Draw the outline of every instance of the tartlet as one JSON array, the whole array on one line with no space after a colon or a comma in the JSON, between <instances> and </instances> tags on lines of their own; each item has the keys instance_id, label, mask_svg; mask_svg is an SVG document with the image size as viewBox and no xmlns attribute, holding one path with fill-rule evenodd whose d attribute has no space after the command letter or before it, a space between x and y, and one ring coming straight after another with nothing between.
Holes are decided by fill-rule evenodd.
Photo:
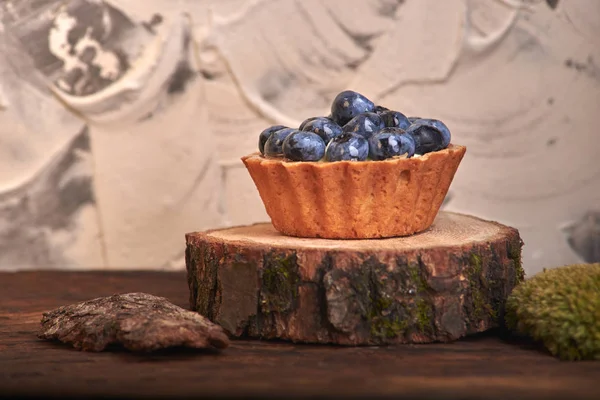
<instances>
[{"instance_id":1,"label":"tartlet","mask_svg":"<svg viewBox=\"0 0 600 400\"><path fill-rule=\"evenodd\" d=\"M284 235L309 238L348 239L363 239L405 236L424 231L432 225L466 150L464 146L451 144L445 149L410 158L400 157L377 161L294 162L281 158L266 157L257 152L241 158L257 188L274 228Z\"/></svg>"}]
</instances>

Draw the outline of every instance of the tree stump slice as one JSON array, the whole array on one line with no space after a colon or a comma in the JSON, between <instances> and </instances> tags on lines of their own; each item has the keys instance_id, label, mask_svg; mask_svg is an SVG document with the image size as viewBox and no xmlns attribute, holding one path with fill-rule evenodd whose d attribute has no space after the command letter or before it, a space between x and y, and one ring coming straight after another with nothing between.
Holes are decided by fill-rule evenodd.
<instances>
[{"instance_id":1,"label":"tree stump slice","mask_svg":"<svg viewBox=\"0 0 600 400\"><path fill-rule=\"evenodd\" d=\"M268 223L186 234L186 260L191 308L219 324L234 337L290 340L294 342L363 345L406 343L450 342L464 336L499 326L507 296L524 277L521 261L522 242L517 229L463 214L440 212L428 231L408 237L370 240L336 240L299 238L283 236Z\"/></svg>"}]
</instances>

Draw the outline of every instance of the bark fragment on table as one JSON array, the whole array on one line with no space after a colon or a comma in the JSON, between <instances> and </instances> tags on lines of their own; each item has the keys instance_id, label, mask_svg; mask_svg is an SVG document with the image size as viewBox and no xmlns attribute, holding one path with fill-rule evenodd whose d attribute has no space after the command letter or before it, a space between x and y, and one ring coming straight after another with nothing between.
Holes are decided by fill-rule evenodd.
<instances>
[{"instance_id":1,"label":"bark fragment on table","mask_svg":"<svg viewBox=\"0 0 600 400\"><path fill-rule=\"evenodd\" d=\"M118 344L131 351L147 352L172 347L207 348L223 349L229 345L229 339L221 327L197 313L186 310L171 303L165 298L143 293L128 293L104 297L65 306L44 313L41 322L41 329L37 337L48 340L57 340L70 344L77 349L97 352L105 350L109 345Z\"/></svg>"}]
</instances>

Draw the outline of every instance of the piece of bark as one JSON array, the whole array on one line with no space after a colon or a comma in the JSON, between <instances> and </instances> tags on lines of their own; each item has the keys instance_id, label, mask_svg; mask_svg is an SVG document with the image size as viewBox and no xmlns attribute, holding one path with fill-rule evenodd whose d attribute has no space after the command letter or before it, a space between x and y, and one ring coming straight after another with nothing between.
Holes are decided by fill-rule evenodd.
<instances>
[{"instance_id":1,"label":"piece of bark","mask_svg":"<svg viewBox=\"0 0 600 400\"><path fill-rule=\"evenodd\" d=\"M524 278L521 262L522 241L516 229L462 214L440 212L433 226L425 232L410 237L372 240L343 240L305 239L284 236L274 230L271 224L259 224L186 235L186 259L191 308L219 324L235 337L276 338L299 342L353 345L442 342L452 341L466 335L499 326L506 298L516 284Z\"/></svg>"},{"instance_id":2,"label":"piece of bark","mask_svg":"<svg viewBox=\"0 0 600 400\"><path fill-rule=\"evenodd\" d=\"M102 351L111 344L119 344L130 351L147 352L172 347L211 348L223 349L228 346L229 340L222 328L197 313L189 311L170 303L167 299L144 293L128 293L104 297L61 307L43 314L39 338L49 340L58 340L84 351Z\"/></svg>"}]
</instances>

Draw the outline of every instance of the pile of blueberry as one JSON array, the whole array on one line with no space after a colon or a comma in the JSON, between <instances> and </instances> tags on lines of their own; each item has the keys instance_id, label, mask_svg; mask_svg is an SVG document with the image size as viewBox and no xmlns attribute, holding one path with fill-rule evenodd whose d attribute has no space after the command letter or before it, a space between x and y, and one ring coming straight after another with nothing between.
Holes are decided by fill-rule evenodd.
<instances>
[{"instance_id":1,"label":"pile of blueberry","mask_svg":"<svg viewBox=\"0 0 600 400\"><path fill-rule=\"evenodd\" d=\"M259 151L267 157L282 157L294 161L318 161L323 159L328 162L347 160L353 161L382 160L403 155L410 157L444 149L449 145L451 136L448 127L439 120L413 117L407 117L400 112L378 106L361 94L348 90L338 94L332 103L331 114L326 117L312 117L305 120L297 129L279 125L272 126L261 132L259 140Z\"/></svg>"}]
</instances>

